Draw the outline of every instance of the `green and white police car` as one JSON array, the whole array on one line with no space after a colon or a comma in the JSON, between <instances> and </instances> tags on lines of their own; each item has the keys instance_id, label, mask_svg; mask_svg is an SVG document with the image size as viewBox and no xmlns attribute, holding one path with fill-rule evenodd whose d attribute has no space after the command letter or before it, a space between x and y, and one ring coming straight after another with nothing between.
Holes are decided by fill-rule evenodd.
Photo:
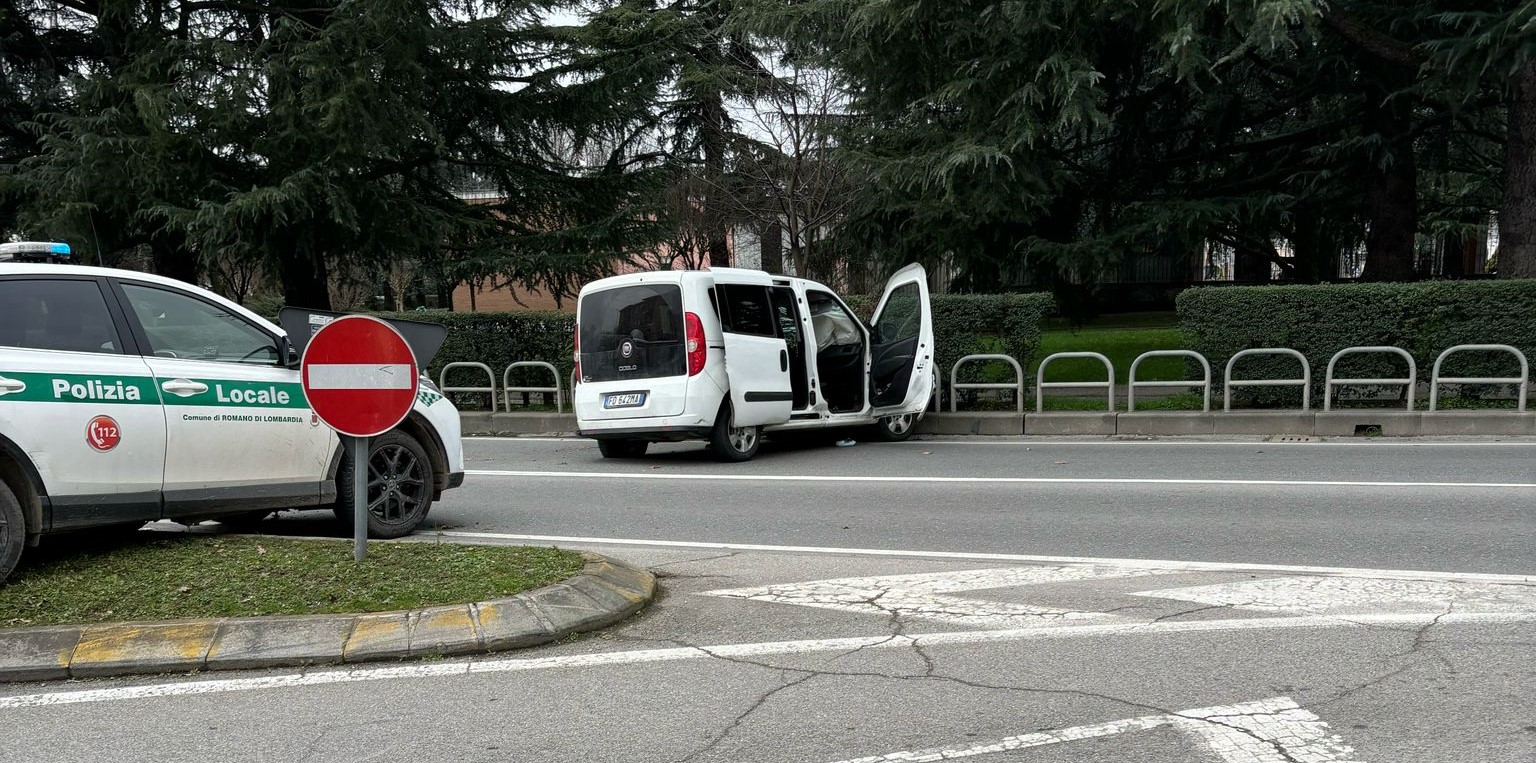
<instances>
[{"instance_id":1,"label":"green and white police car","mask_svg":"<svg viewBox=\"0 0 1536 763\"><path fill-rule=\"evenodd\" d=\"M233 522L260 518L277 509L331 507L350 525L352 469L335 434L310 410L301 388L298 355L284 330L229 300L186 283L143 273L69 265L67 244L0 244L0 581L13 569L26 546L36 546L44 536L103 526L135 526L162 518L186 522L215 518ZM413 410L397 428L372 440L369 462L369 535L396 538L417 528L440 493L463 483L459 411L424 378Z\"/></svg>"}]
</instances>

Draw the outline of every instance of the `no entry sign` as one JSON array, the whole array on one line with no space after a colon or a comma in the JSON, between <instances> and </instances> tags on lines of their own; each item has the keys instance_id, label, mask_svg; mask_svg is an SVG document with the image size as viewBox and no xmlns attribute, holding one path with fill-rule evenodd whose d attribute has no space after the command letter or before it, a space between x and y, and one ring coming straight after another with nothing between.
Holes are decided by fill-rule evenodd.
<instances>
[{"instance_id":1,"label":"no entry sign","mask_svg":"<svg viewBox=\"0 0 1536 763\"><path fill-rule=\"evenodd\" d=\"M399 333L386 322L367 316L352 315L335 319L320 329L308 342L301 363L303 391L310 406L323 422L341 434L364 438L376 436L392 429L402 421L410 411L418 390L418 370L412 350Z\"/></svg>"}]
</instances>

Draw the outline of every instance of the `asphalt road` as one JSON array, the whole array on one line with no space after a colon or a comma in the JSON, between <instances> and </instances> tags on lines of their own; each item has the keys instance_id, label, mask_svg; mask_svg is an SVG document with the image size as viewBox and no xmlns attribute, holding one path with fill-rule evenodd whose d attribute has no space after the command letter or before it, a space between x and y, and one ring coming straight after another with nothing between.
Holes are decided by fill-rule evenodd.
<instances>
[{"instance_id":1,"label":"asphalt road","mask_svg":"<svg viewBox=\"0 0 1536 763\"><path fill-rule=\"evenodd\" d=\"M588 442L472 441L470 480L433 511L446 529L422 534L425 541L512 543L526 535L586 537L558 545L596 549L651 568L661 577L663 595L646 613L594 637L500 656L383 666L0 686L0 745L8 760L543 761L867 763L973 758L982 763L1134 761L1224 763L1530 763L1536 756L1530 697L1536 696L1536 476L1532 444L974 444L946 442L782 450L745 465L710 464L690 445L632 462L603 462ZM308 532L327 526L303 515L267 523L273 531Z\"/></svg>"},{"instance_id":2,"label":"asphalt road","mask_svg":"<svg viewBox=\"0 0 1536 763\"><path fill-rule=\"evenodd\" d=\"M872 548L1522 573L1536 572L1536 444L1526 443L1122 443L958 440L775 449L746 464L713 463L698 444L654 446L655 453L634 461L604 461L590 441L481 440L466 442L468 484L434 510L434 521L451 528L483 532L855 548ZM1067 482L998 482L1039 479Z\"/></svg>"}]
</instances>

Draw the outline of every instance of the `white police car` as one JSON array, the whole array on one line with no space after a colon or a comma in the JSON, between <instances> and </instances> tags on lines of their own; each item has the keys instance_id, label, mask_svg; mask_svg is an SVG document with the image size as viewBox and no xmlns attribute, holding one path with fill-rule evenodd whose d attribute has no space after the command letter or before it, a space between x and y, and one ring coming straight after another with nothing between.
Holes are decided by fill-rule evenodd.
<instances>
[{"instance_id":1,"label":"white police car","mask_svg":"<svg viewBox=\"0 0 1536 763\"><path fill-rule=\"evenodd\" d=\"M335 434L310 411L301 388L297 352L283 330L233 302L182 282L137 272L67 265L68 247L62 244L0 244L0 581L13 569L25 545L36 545L43 536L92 527L132 525L165 518L181 521L261 518L275 509L331 506L350 524L351 467ZM401 537L419 525L440 493L463 483L459 412L424 378L412 412L396 429L371 440L368 530L373 537Z\"/></svg>"}]
</instances>

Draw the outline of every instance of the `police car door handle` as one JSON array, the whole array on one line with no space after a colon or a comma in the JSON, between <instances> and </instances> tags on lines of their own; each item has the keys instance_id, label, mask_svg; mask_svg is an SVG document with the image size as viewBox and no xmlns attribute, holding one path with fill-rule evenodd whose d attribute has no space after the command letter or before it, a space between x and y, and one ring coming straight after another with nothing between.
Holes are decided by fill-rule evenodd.
<instances>
[{"instance_id":1,"label":"police car door handle","mask_svg":"<svg viewBox=\"0 0 1536 763\"><path fill-rule=\"evenodd\" d=\"M26 388L26 384L20 380L16 380L3 377L0 377L0 394L23 392Z\"/></svg>"},{"instance_id":2,"label":"police car door handle","mask_svg":"<svg viewBox=\"0 0 1536 763\"><path fill-rule=\"evenodd\" d=\"M186 397L206 392L209 388L206 384L186 379L175 379L162 383L161 387L165 392L179 396Z\"/></svg>"}]
</instances>

